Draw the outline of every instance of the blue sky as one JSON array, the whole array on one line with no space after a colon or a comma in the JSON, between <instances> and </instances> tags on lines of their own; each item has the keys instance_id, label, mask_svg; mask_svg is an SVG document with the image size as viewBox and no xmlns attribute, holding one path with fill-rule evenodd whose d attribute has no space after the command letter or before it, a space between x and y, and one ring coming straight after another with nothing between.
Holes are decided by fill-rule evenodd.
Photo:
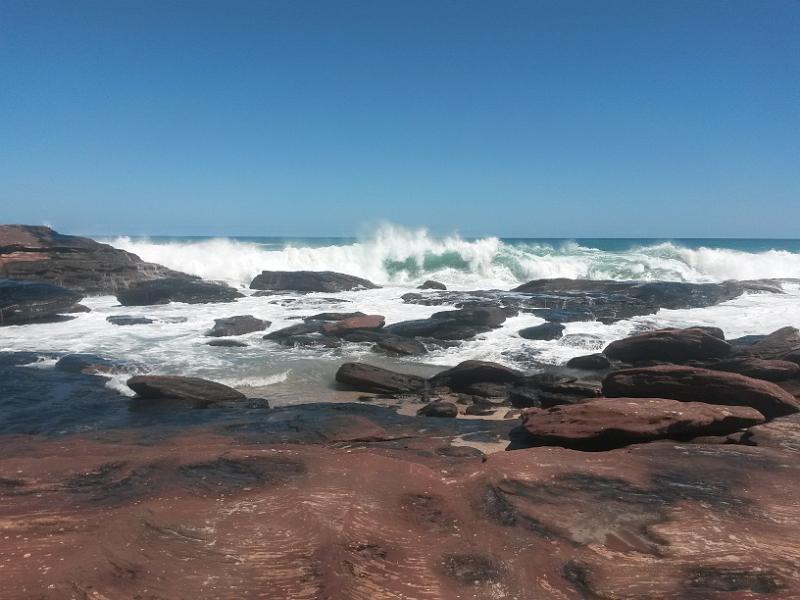
<instances>
[{"instance_id":1,"label":"blue sky","mask_svg":"<svg viewBox=\"0 0 800 600\"><path fill-rule=\"evenodd\" d=\"M800 237L800 4L797 0L533 1L342 0L234 2L119 0L82 1L4 0L0 4L0 222L48 223L65 232L88 233L255 235L352 235L381 220L467 235L538 236L733 236Z\"/></svg>"}]
</instances>

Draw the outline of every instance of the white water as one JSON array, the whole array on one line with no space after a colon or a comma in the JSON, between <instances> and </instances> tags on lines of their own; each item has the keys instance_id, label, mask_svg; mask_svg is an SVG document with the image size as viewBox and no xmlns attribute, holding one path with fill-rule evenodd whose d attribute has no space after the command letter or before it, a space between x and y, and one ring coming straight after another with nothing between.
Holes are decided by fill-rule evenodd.
<instances>
[{"instance_id":1,"label":"white water","mask_svg":"<svg viewBox=\"0 0 800 600\"><path fill-rule=\"evenodd\" d=\"M781 250L751 252L711 247L689 248L667 242L618 251L607 251L567 242L555 244L517 242L513 244L491 237L471 241L454 236L437 239L423 230L409 230L385 224L370 238L347 244L318 247L298 241L293 245L276 248L257 243L225 238L164 243L121 237L107 241L147 260L208 279L225 281L238 286L247 286L254 276L264 270L331 270L361 276L383 285L415 285L426 279L436 279L455 289L506 289L532 279L561 277L572 278L706 282L733 279L800 278L800 254Z\"/></svg>"},{"instance_id":2,"label":"white water","mask_svg":"<svg viewBox=\"0 0 800 600\"><path fill-rule=\"evenodd\" d=\"M243 348L208 347L204 334L217 318L246 314L271 321L270 331L299 322L295 318L325 311L360 312L385 315L387 323L424 317L449 307L430 307L403 303L400 297L423 279L432 278L445 282L452 289L509 288L536 277L574 277L697 281L800 276L800 255L782 251L752 253L716 248L687 249L667 242L615 253L577 245L509 244L493 237L470 242L454 236L437 240L425 232L385 227L372 239L336 246L274 247L228 239L164 243L118 238L113 244L139 254L142 258L210 279L224 280L245 288L253 276L264 269L333 270L363 276L385 286L379 289L356 292L258 297L250 295L233 303L198 305L174 303L166 306L120 307L114 297L92 297L83 302L93 310L61 323L3 327L0 331L0 350L98 354L130 364L129 372L110 377L108 386L129 394L124 382L129 374L143 372L194 375L255 391L276 390L295 401L308 401L297 390L330 385L338 363L356 358L409 370L422 360L431 365L453 365L470 358L494 361L525 369L537 362L560 364L574 356L591 353L637 329L673 326L719 325L729 337L766 333L787 325L800 326L800 285L785 283L786 294L748 294L718 306L702 309L669 311L608 325L595 322L568 323L565 338L557 341L528 341L517 336L520 329L543 322L531 314L511 318L500 328L454 348L430 353L422 359L388 359L372 352L367 344L326 350L285 348L263 338L263 331L237 337L251 345ZM158 321L150 325L120 326L109 324L105 317L118 314L145 315ZM185 323L167 322L173 317L184 317ZM52 367L51 360L37 366Z\"/></svg>"}]
</instances>

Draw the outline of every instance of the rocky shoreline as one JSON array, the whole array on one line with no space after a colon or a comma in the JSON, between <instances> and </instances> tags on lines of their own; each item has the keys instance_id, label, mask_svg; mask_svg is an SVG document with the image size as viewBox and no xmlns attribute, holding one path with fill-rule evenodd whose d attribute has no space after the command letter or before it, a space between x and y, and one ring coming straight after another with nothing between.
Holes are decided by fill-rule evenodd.
<instances>
[{"instance_id":1,"label":"rocky shoreline","mask_svg":"<svg viewBox=\"0 0 800 600\"><path fill-rule=\"evenodd\" d=\"M800 598L800 506L796 499L800 486L800 331L792 327L732 340L714 326L639 331L564 365L523 370L488 361L468 360L428 376L377 366L367 359L342 363L331 382L353 401L278 407L223 384L197 378L145 373L127 379L133 398L105 387L108 376L126 372L125 356L52 355L53 368L29 368L41 355L0 351L0 429L5 451L0 460L0 554L8 598L432 598L436 599L657 598ZM781 294L781 281L728 282L717 284L535 280L512 290L452 291L430 281L402 298L406 303L443 306L427 318L388 323L384 315L359 312L314 314L284 328L235 310L196 334L214 345L244 345L237 336L259 334L266 346L333 347L355 342L382 356L413 357L423 365L426 353L489 333L520 312L540 316L546 323L519 332L525 340L559 339L565 324L579 320L609 323L666 309L714 306L747 292ZM169 303L236 303L242 291L175 272L97 242L24 226L0 226L0 327L69 319L85 295L114 293L123 307ZM279 291L336 293L374 288L373 282L337 272L263 272L250 285L265 297ZM154 320L120 314L111 323L121 327L148 327ZM69 424L62 416L77 410L84 420Z\"/></svg>"}]
</instances>

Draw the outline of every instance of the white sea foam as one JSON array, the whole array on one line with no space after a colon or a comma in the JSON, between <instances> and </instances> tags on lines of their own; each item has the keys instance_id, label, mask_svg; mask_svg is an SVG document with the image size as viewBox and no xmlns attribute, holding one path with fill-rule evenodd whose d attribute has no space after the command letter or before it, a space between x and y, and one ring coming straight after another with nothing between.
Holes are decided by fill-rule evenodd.
<instances>
[{"instance_id":1,"label":"white sea foam","mask_svg":"<svg viewBox=\"0 0 800 600\"><path fill-rule=\"evenodd\" d=\"M331 270L361 276L383 285L415 285L428 278L438 279L454 289L509 288L531 279L560 277L596 279L689 281L697 282L774 277L779 278L800 277L800 254L779 250L769 250L755 253L719 248L688 248L667 242L620 251L607 251L572 243L554 244L508 243L494 237L466 240L455 235L437 238L422 230L411 230L385 224L371 237L347 244L322 246L291 244L278 248L227 238L159 243L147 240L122 237L107 240L115 246L136 253L143 259L206 278L246 286L261 270Z\"/></svg>"}]
</instances>

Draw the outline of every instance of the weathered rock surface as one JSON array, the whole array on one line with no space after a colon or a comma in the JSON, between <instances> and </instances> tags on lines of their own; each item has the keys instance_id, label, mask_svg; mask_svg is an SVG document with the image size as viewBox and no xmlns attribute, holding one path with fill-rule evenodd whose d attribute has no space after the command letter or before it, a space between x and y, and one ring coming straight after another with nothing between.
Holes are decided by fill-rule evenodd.
<instances>
[{"instance_id":1,"label":"weathered rock surface","mask_svg":"<svg viewBox=\"0 0 800 600\"><path fill-rule=\"evenodd\" d=\"M206 406L220 402L232 402L246 400L246 396L234 389L219 383L193 377L169 376L135 376L127 380L126 384L142 399L172 399L189 401L196 406Z\"/></svg>"},{"instance_id":2,"label":"weathered rock surface","mask_svg":"<svg viewBox=\"0 0 800 600\"><path fill-rule=\"evenodd\" d=\"M757 357L769 359L781 359L790 354L800 351L800 330L793 327L784 327L774 332L755 341L743 349L743 353L757 356Z\"/></svg>"},{"instance_id":3,"label":"weathered rock surface","mask_svg":"<svg viewBox=\"0 0 800 600\"><path fill-rule=\"evenodd\" d=\"M83 296L76 292L52 284L13 280L9 279L0 279L0 326L7 325L16 325L49 320L56 318L62 314L71 312L78 304Z\"/></svg>"},{"instance_id":4,"label":"weathered rock surface","mask_svg":"<svg viewBox=\"0 0 800 600\"><path fill-rule=\"evenodd\" d=\"M770 360L750 357L712 362L706 366L711 369L721 371L735 372L753 378L776 382L800 377L800 367L797 363L785 360Z\"/></svg>"},{"instance_id":5,"label":"weathered rock surface","mask_svg":"<svg viewBox=\"0 0 800 600\"><path fill-rule=\"evenodd\" d=\"M396 393L417 392L423 390L426 386L425 378L414 375L399 373L364 363L349 362L342 365L338 370L335 377L337 382L359 391Z\"/></svg>"},{"instance_id":6,"label":"weathered rock surface","mask_svg":"<svg viewBox=\"0 0 800 600\"><path fill-rule=\"evenodd\" d=\"M505 313L502 309L493 307L478 307L438 312L433 314L430 318L400 322L389 325L384 329L390 334L405 337L430 337L445 340L455 340L468 339L476 335L500 326L507 318Z\"/></svg>"},{"instance_id":7,"label":"weathered rock surface","mask_svg":"<svg viewBox=\"0 0 800 600\"><path fill-rule=\"evenodd\" d=\"M800 404L792 395L773 383L733 373L690 367L667 365L628 369L610 373L604 380L602 386L603 395L609 397L637 397L674 399L684 401L695 401L732 406L748 406L757 410L769 419L797 412L800 408Z\"/></svg>"},{"instance_id":8,"label":"weathered rock surface","mask_svg":"<svg viewBox=\"0 0 800 600\"><path fill-rule=\"evenodd\" d=\"M3 534L0 538L0 555L11 559L2 570L4 588L43 598L209 598L250 597L306 599L331 598L482 600L489 598L715 600L800 597L799 505L797 499L800 470L796 455L778 448L658 442L598 454L546 447L483 456L442 449L444 432L481 420L419 419L374 420L378 411L339 406L266 410L262 426L222 434L200 428L142 444L141 432L64 437L32 443L28 435L6 439L0 461ZM415 432L422 428L436 432L434 439Z\"/></svg>"},{"instance_id":9,"label":"weathered rock surface","mask_svg":"<svg viewBox=\"0 0 800 600\"><path fill-rule=\"evenodd\" d=\"M602 352L609 358L628 362L651 361L661 361L679 363L684 363L693 360L705 360L724 357L731 353L731 346L725 341L709 333L703 329L695 328L693 329L667 329L647 332L612 342Z\"/></svg>"},{"instance_id":10,"label":"weathered rock surface","mask_svg":"<svg viewBox=\"0 0 800 600\"><path fill-rule=\"evenodd\" d=\"M265 271L256 276L250 284L250 289L261 290L274 290L308 292L336 292L377 288L378 286L368 280L354 276L330 271Z\"/></svg>"},{"instance_id":11,"label":"weathered rock surface","mask_svg":"<svg viewBox=\"0 0 800 600\"><path fill-rule=\"evenodd\" d=\"M271 322L256 318L251 315L240 315L219 319L215 319L215 323L211 330L207 332L206 336L216 337L235 336L264 330L270 326Z\"/></svg>"},{"instance_id":12,"label":"weathered rock surface","mask_svg":"<svg viewBox=\"0 0 800 600\"><path fill-rule=\"evenodd\" d=\"M575 357L569 360L565 365L570 368L585 370L603 370L611 367L611 363L607 356L601 353Z\"/></svg>"},{"instance_id":13,"label":"weathered rock surface","mask_svg":"<svg viewBox=\"0 0 800 600\"><path fill-rule=\"evenodd\" d=\"M681 440L707 435L723 435L765 422L762 414L754 409L740 406L732 407L674 400L647 398L598 398L584 403L543 409L528 409L523 414L523 426L530 436L530 445L553 445L582 450L602 451L637 443L667 438Z\"/></svg>"},{"instance_id":14,"label":"weathered rock surface","mask_svg":"<svg viewBox=\"0 0 800 600\"><path fill-rule=\"evenodd\" d=\"M197 279L191 276L168 269L160 265L144 262L136 255L87 238L60 234L45 226L0 225L0 277L50 283L88 294L113 294L136 282L169 277L174 278Z\"/></svg>"},{"instance_id":15,"label":"weathered rock surface","mask_svg":"<svg viewBox=\"0 0 800 600\"><path fill-rule=\"evenodd\" d=\"M363 315L337 320L324 324L321 329L322 333L326 335L339 336L349 333L355 330L364 330L379 329L383 327L386 319L381 315Z\"/></svg>"},{"instance_id":16,"label":"weathered rock surface","mask_svg":"<svg viewBox=\"0 0 800 600\"><path fill-rule=\"evenodd\" d=\"M138 306L166 304L170 302L180 302L192 304L226 302L231 302L244 295L225 284L204 281L195 279L188 279L172 277L138 282L131 284L128 288L117 291L117 299L123 306Z\"/></svg>"},{"instance_id":17,"label":"weathered rock surface","mask_svg":"<svg viewBox=\"0 0 800 600\"><path fill-rule=\"evenodd\" d=\"M456 391L460 391L473 384L480 383L516 383L521 382L524 376L521 372L499 364L486 361L469 360L460 363L456 366L441 372L432 378L430 382L433 387L448 387Z\"/></svg>"},{"instance_id":18,"label":"weathered rock surface","mask_svg":"<svg viewBox=\"0 0 800 600\"><path fill-rule=\"evenodd\" d=\"M427 280L417 287L420 289L444 290L448 290L447 289L446 285L440 282L432 280Z\"/></svg>"},{"instance_id":19,"label":"weathered rock surface","mask_svg":"<svg viewBox=\"0 0 800 600\"><path fill-rule=\"evenodd\" d=\"M559 323L547 322L543 324L522 329L517 333L523 338L533 340L543 340L547 341L552 340L559 339L563 336L564 326Z\"/></svg>"}]
</instances>

